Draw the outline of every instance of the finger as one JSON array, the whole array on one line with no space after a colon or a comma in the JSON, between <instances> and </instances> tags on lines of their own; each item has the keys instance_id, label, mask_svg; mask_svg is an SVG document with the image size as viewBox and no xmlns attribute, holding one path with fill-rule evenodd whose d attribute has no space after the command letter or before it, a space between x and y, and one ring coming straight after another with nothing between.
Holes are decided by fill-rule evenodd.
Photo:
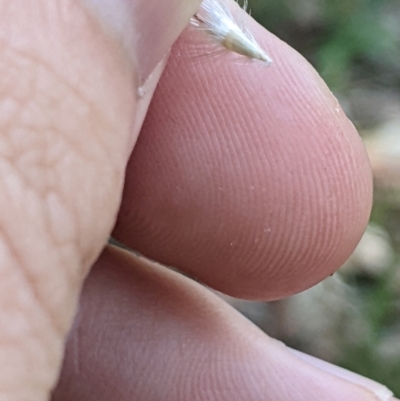
<instances>
[{"instance_id":1,"label":"finger","mask_svg":"<svg viewBox=\"0 0 400 401\"><path fill-rule=\"evenodd\" d=\"M390 392L379 384L314 359L308 360L287 348L281 343L269 338L225 303L203 287L176 273L111 247L103 254L85 285L78 315L69 339L61 379L53 395L52 401L128 400L155 401L215 401L296 401L389 400Z\"/></svg>"},{"instance_id":2,"label":"finger","mask_svg":"<svg viewBox=\"0 0 400 401\"><path fill-rule=\"evenodd\" d=\"M162 59L178 33L187 23L197 4L193 1L137 1L129 14L123 14L135 29L125 34L142 40L132 43L131 53L126 51L122 37L123 31L114 30L119 15L102 14L106 5L97 1L85 7L79 2L70 0L29 2L18 0L12 2L0 0L0 131L0 267L1 271L0 310L0 399L9 401L26 400L45 400L56 379L61 361L64 338L72 319L81 283L90 266L104 245L114 222L121 194L125 165L135 137L132 127L138 126L139 112L143 106L137 99L139 86L148 75L152 89L158 71L154 65ZM161 17L174 28L163 33L152 25ZM140 64L138 58L154 44L154 57ZM113 1L113 11L125 10L128 2Z\"/></svg>"},{"instance_id":3,"label":"finger","mask_svg":"<svg viewBox=\"0 0 400 401\"><path fill-rule=\"evenodd\" d=\"M347 258L358 242L365 228L371 208L372 186L369 162L358 134L341 109L337 101L308 62L292 49L251 20L245 20L246 25L275 61L268 69L261 63L237 63L235 57L228 53L210 59L190 60L195 45L204 39L204 32L186 31L175 46L172 56L155 95L137 145L129 163L124 195L115 234L120 241L160 262L177 267L220 291L239 297L273 299L300 291L318 282L337 269Z\"/></svg>"}]
</instances>

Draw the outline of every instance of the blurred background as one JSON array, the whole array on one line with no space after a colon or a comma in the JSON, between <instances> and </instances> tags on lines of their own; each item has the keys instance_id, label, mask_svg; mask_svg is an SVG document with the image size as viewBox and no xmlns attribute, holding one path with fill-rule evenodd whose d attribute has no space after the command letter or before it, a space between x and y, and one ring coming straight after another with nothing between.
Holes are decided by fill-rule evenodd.
<instances>
[{"instance_id":1,"label":"blurred background","mask_svg":"<svg viewBox=\"0 0 400 401\"><path fill-rule=\"evenodd\" d=\"M270 335L280 339L290 346L372 378L386 385L395 393L400 394L400 0L248 0L254 18L305 56L317 69L339 100L347 114L357 127L364 140L371 160L375 181L375 200L370 224L364 237L351 258L339 272L319 285L301 294L279 302L263 303L241 301L224 297L234 306Z\"/></svg>"}]
</instances>

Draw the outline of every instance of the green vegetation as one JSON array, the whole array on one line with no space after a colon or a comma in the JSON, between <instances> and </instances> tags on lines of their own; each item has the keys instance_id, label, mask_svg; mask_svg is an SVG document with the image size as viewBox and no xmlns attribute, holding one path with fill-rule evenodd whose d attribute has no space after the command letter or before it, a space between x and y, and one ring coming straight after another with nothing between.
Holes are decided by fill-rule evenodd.
<instances>
[{"instance_id":1,"label":"green vegetation","mask_svg":"<svg viewBox=\"0 0 400 401\"><path fill-rule=\"evenodd\" d=\"M400 36L399 20L400 10L400 2L391 0L338 0L334 1L324 0L250 0L250 7L255 18L272 32L303 54L317 69L333 90L343 90L355 80L373 78L377 70L386 75L398 61L400 56L399 40Z\"/></svg>"}]
</instances>

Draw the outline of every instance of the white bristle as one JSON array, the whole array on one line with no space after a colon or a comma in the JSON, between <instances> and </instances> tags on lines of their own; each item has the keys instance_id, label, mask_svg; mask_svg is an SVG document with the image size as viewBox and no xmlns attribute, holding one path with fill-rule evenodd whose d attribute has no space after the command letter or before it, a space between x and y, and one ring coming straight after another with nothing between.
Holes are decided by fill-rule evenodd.
<instances>
[{"instance_id":1,"label":"white bristle","mask_svg":"<svg viewBox=\"0 0 400 401\"><path fill-rule=\"evenodd\" d=\"M248 58L261 61L269 65L273 61L265 52L256 41L251 33L246 28L242 27L236 22L227 6L223 2L223 0L203 0L199 11L192 19L192 25L203 30L216 42L226 49ZM244 10L247 10L247 1L245 0Z\"/></svg>"}]
</instances>

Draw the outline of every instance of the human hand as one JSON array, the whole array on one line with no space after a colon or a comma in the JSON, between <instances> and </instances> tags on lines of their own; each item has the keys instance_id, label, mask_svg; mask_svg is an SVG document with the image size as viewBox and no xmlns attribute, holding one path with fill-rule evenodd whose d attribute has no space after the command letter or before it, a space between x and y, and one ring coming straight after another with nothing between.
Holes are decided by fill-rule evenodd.
<instances>
[{"instance_id":1,"label":"human hand","mask_svg":"<svg viewBox=\"0 0 400 401\"><path fill-rule=\"evenodd\" d=\"M358 135L316 73L297 53L252 22L250 28L276 61L272 68L233 63L224 56L203 63L187 63L182 55L190 32L177 43L148 114L147 107L164 66L163 57L196 10L199 1L178 0L50 1L0 0L1 67L0 83L1 165L1 218L0 401L45 400L57 380L66 334L72 323L82 283L112 230L125 186L114 235L124 243L165 264L172 265L222 291L241 297L271 299L289 295L311 286L338 268L351 252L365 228L371 205L371 180L368 161ZM299 355L266 336L202 286L185 277L110 246L101 254L85 285L79 312L69 338L63 370L52 400L278 400L376 400L374 393L383 392L382 386ZM125 167L140 130L140 139L129 162L125 179ZM138 87L145 81L143 96L138 98Z\"/></svg>"}]
</instances>

